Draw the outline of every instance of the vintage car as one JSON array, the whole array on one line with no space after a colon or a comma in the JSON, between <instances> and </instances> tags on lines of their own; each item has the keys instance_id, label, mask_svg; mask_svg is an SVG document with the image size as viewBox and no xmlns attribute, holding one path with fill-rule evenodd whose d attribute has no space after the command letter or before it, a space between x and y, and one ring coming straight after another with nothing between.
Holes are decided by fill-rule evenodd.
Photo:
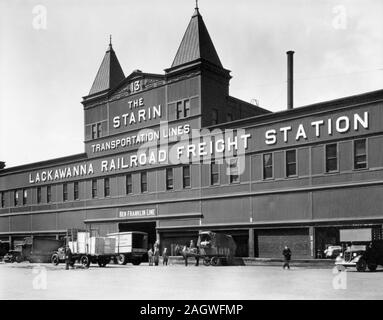
<instances>
[{"instance_id":1,"label":"vintage car","mask_svg":"<svg viewBox=\"0 0 383 320\"><path fill-rule=\"evenodd\" d=\"M21 249L17 249L15 250L11 250L9 251L4 255L3 262L8 263L12 263L17 262L19 263L23 261L24 259L23 260Z\"/></svg>"},{"instance_id":2,"label":"vintage car","mask_svg":"<svg viewBox=\"0 0 383 320\"><path fill-rule=\"evenodd\" d=\"M335 264L339 271L342 271L349 267L356 267L358 271L359 265L359 261L362 255L365 253L366 249L366 245L352 245L347 247L345 251L339 254L335 261Z\"/></svg>"},{"instance_id":3,"label":"vintage car","mask_svg":"<svg viewBox=\"0 0 383 320\"><path fill-rule=\"evenodd\" d=\"M337 257L342 251L342 247L338 245L329 245L324 251L325 258L329 258L332 259Z\"/></svg>"},{"instance_id":4,"label":"vintage car","mask_svg":"<svg viewBox=\"0 0 383 320\"><path fill-rule=\"evenodd\" d=\"M335 263L339 271L343 267L356 267L357 271L364 272L368 268L369 271L375 271L379 265L383 265L383 240L373 240L369 245L365 246L352 246L345 251L344 255L338 257Z\"/></svg>"}]
</instances>

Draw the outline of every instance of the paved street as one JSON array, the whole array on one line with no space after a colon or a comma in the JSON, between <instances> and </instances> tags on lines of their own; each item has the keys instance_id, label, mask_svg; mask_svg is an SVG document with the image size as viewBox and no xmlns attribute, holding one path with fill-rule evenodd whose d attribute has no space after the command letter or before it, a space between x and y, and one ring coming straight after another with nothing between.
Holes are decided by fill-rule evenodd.
<instances>
[{"instance_id":1,"label":"paved street","mask_svg":"<svg viewBox=\"0 0 383 320\"><path fill-rule=\"evenodd\" d=\"M192 265L185 267L181 265L150 267L146 264L135 266L129 264L125 266L109 265L104 269L94 265L87 269L83 269L79 266L74 270L66 271L64 265L54 266L47 264L42 265L25 263L17 264L8 264L0 263L0 299L158 299L175 300L182 299L382 299L383 273L381 269L374 273L361 273L351 270L341 275L333 273L332 269L319 269L296 267L289 270L284 270L280 267L270 266L256 266L196 267ZM340 288L334 289L333 282ZM346 283L347 289L342 289Z\"/></svg>"}]
</instances>

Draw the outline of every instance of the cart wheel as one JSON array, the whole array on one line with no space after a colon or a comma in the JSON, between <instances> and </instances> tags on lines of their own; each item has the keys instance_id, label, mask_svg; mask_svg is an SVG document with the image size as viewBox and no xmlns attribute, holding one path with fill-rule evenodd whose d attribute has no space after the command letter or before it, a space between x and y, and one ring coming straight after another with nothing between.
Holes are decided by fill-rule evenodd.
<instances>
[{"instance_id":1,"label":"cart wheel","mask_svg":"<svg viewBox=\"0 0 383 320\"><path fill-rule=\"evenodd\" d=\"M219 265L219 261L220 262L218 257L212 257L210 261L210 264L213 266L217 266Z\"/></svg>"},{"instance_id":2,"label":"cart wheel","mask_svg":"<svg viewBox=\"0 0 383 320\"><path fill-rule=\"evenodd\" d=\"M90 264L90 259L89 257L84 255L84 257L83 255L80 259L80 262L84 268L88 268Z\"/></svg>"},{"instance_id":3,"label":"cart wheel","mask_svg":"<svg viewBox=\"0 0 383 320\"><path fill-rule=\"evenodd\" d=\"M51 258L51 263L56 266L59 264L59 258L57 254L53 254Z\"/></svg>"},{"instance_id":4,"label":"cart wheel","mask_svg":"<svg viewBox=\"0 0 383 320\"><path fill-rule=\"evenodd\" d=\"M121 265L125 265L127 264L127 260L125 255L123 254L119 254L117 258L118 264Z\"/></svg>"},{"instance_id":5,"label":"cart wheel","mask_svg":"<svg viewBox=\"0 0 383 320\"><path fill-rule=\"evenodd\" d=\"M206 256L203 260L203 264L206 266L209 266L210 264L210 259L207 257Z\"/></svg>"}]
</instances>

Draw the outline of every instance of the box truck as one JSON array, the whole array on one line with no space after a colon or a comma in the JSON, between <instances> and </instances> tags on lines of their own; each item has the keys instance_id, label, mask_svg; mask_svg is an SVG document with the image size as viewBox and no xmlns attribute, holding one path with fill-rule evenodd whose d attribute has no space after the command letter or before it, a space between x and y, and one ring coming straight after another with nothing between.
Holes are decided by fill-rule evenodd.
<instances>
[{"instance_id":1,"label":"box truck","mask_svg":"<svg viewBox=\"0 0 383 320\"><path fill-rule=\"evenodd\" d=\"M72 261L70 262L72 265L77 261L87 269L91 263L96 263L101 267L105 267L115 255L115 251L116 243L115 239L106 237L92 236L89 231L74 229L69 229L65 238L65 245L69 246L72 253ZM58 249L51 257L51 262L55 265L65 261L65 246Z\"/></svg>"},{"instance_id":2,"label":"box truck","mask_svg":"<svg viewBox=\"0 0 383 320\"><path fill-rule=\"evenodd\" d=\"M120 264L124 265L130 262L134 265L139 265L143 261L147 254L148 246L148 234L144 232L134 231L129 232L125 232L113 233L107 235L107 239L114 240L115 244L114 253L116 254L117 262Z\"/></svg>"}]
</instances>

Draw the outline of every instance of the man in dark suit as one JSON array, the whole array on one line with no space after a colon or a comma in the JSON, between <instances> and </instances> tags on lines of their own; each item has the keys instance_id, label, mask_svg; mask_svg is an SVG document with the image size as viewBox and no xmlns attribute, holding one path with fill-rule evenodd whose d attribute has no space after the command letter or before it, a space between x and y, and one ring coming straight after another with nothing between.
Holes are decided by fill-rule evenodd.
<instances>
[{"instance_id":1,"label":"man in dark suit","mask_svg":"<svg viewBox=\"0 0 383 320\"><path fill-rule=\"evenodd\" d=\"M284 270L287 266L288 269L290 269L289 263L291 259L291 255L292 255L290 248L286 245L282 253L284 257L284 261L283 268Z\"/></svg>"}]
</instances>

